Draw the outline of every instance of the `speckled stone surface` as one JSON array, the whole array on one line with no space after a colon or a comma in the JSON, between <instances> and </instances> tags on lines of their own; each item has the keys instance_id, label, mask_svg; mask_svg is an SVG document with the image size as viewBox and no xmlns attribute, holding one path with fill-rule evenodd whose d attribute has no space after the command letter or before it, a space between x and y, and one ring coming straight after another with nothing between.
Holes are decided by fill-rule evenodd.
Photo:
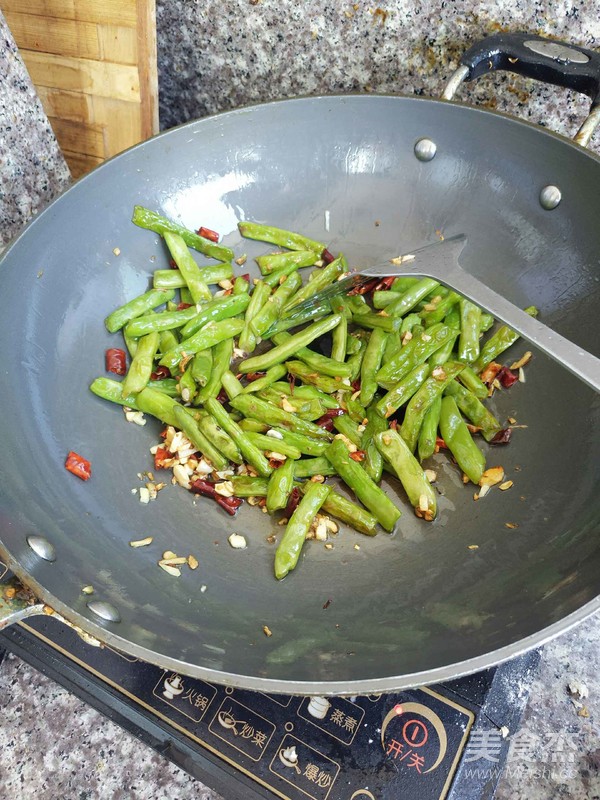
<instances>
[{"instance_id":1,"label":"speckled stone surface","mask_svg":"<svg viewBox=\"0 0 600 800\"><path fill-rule=\"evenodd\" d=\"M527 31L572 41L590 48L600 47L600 18L597 3L586 0L530 0L471 3L467 0L426 0L417 4L402 0L354 3L349 0L331 0L326 3L309 0L206 0L199 2L157 0L160 101L161 127L166 128L197 117L246 104L298 95L338 92L384 92L439 96L462 52L477 39L500 30ZM586 113L590 102L578 95L514 76L495 76L459 90L457 99L488 106L535 121L543 122L563 134L573 135Z\"/></svg>"},{"instance_id":2,"label":"speckled stone surface","mask_svg":"<svg viewBox=\"0 0 600 800\"><path fill-rule=\"evenodd\" d=\"M272 0L205 0L195 3L158 1L158 18L161 124L165 128L198 116L253 102L297 95L341 91L374 91L438 95L466 45L480 36L504 27L566 38L592 48L600 47L600 20L595 3L573 0L483 3L451 2L396 2L367 3ZM86 800L127 798L133 800L219 800L218 796L15 657L0 664L0 800L35 797L41 800ZM545 647L522 727L511 734L512 749L496 800L600 799L600 616L595 617ZM0 16L0 188L1 238L10 238L29 217L67 184L69 174ZM496 77L460 90L457 97L548 124L563 134L573 134L586 113L586 98L510 76ZM591 695L576 709L566 687L573 679L585 684ZM483 769L494 766L484 759L473 765ZM599 133L592 143L600 151Z\"/></svg>"},{"instance_id":3,"label":"speckled stone surface","mask_svg":"<svg viewBox=\"0 0 600 800\"><path fill-rule=\"evenodd\" d=\"M0 220L0 249L9 242L28 220L67 186L70 181L70 174L66 164L5 20L0 11Z\"/></svg>"}]
</instances>

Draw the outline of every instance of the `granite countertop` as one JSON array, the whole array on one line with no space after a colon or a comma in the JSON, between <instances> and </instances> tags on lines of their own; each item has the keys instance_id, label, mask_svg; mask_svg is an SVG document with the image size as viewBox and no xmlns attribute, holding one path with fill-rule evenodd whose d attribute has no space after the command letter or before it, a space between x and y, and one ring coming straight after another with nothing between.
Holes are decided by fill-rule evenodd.
<instances>
[{"instance_id":1,"label":"granite countertop","mask_svg":"<svg viewBox=\"0 0 600 800\"><path fill-rule=\"evenodd\" d=\"M466 45L480 36L506 27L564 38L592 48L600 47L600 19L594 6L579 0L477 4L429 0L416 6L400 0L378 4L277 0L227 0L197 4L161 0L157 3L161 126L166 128L192 118L252 102L294 95L342 91L382 91L438 95ZM110 798L140 800L192 798L218 800L218 796L15 657L10 655L0 666L0 800L18 795L44 800ZM533 800L562 797L577 800L600 799L600 616L596 616L545 646L520 731L510 731L515 743L500 783L497 800ZM0 88L0 206L3 244L27 221L70 181L67 168L0 14L0 69L4 79ZM473 87L461 87L458 97L547 124L563 134L572 135L585 115L588 102L579 96L510 76L496 76ZM576 704L566 689L573 680L586 686L590 696ZM528 747L516 746L528 734ZM599 133L592 146L600 150Z\"/></svg>"}]
</instances>

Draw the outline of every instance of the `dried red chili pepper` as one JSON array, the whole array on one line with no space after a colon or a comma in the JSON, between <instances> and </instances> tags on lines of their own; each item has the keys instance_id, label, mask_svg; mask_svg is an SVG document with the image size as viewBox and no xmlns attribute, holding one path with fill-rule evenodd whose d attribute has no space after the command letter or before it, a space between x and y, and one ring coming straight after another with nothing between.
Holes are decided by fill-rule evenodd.
<instances>
[{"instance_id":1,"label":"dried red chili pepper","mask_svg":"<svg viewBox=\"0 0 600 800\"><path fill-rule=\"evenodd\" d=\"M333 419L346 413L342 408L337 408L335 409L328 409L317 421L316 419L316 424L324 428L330 432L333 428Z\"/></svg>"},{"instance_id":2,"label":"dried red chili pepper","mask_svg":"<svg viewBox=\"0 0 600 800\"><path fill-rule=\"evenodd\" d=\"M126 354L124 350L117 348L110 348L106 350L105 357L105 361L106 371L119 375L125 375L127 370L126 363Z\"/></svg>"},{"instance_id":3,"label":"dried red chili pepper","mask_svg":"<svg viewBox=\"0 0 600 800\"><path fill-rule=\"evenodd\" d=\"M164 462L173 458L173 456L166 448L158 447L154 456L154 465L155 469L160 469L167 468Z\"/></svg>"},{"instance_id":4,"label":"dried red chili pepper","mask_svg":"<svg viewBox=\"0 0 600 800\"><path fill-rule=\"evenodd\" d=\"M481 380L489 386L497 376L501 369L501 365L496 362L492 361L480 374Z\"/></svg>"},{"instance_id":5,"label":"dried red chili pepper","mask_svg":"<svg viewBox=\"0 0 600 800\"><path fill-rule=\"evenodd\" d=\"M295 510L299 503L300 499L300 490L295 486L290 493L286 507L284 511L284 517L289 519Z\"/></svg>"},{"instance_id":6,"label":"dried red chili pepper","mask_svg":"<svg viewBox=\"0 0 600 800\"><path fill-rule=\"evenodd\" d=\"M223 405L224 404L228 402L229 398L227 394L223 388L219 393L216 399Z\"/></svg>"},{"instance_id":7,"label":"dried red chili pepper","mask_svg":"<svg viewBox=\"0 0 600 800\"><path fill-rule=\"evenodd\" d=\"M361 384L360 379L356 379L351 383L354 392L359 391L360 391L361 387Z\"/></svg>"},{"instance_id":8,"label":"dried red chili pepper","mask_svg":"<svg viewBox=\"0 0 600 800\"><path fill-rule=\"evenodd\" d=\"M91 476L91 463L87 460L73 451L69 451L65 463L65 468L73 474L80 478L82 480L87 481Z\"/></svg>"},{"instance_id":9,"label":"dried red chili pepper","mask_svg":"<svg viewBox=\"0 0 600 800\"><path fill-rule=\"evenodd\" d=\"M335 258L327 248L326 248L322 251L321 256L321 258L325 264L326 266L335 260Z\"/></svg>"},{"instance_id":10,"label":"dried red chili pepper","mask_svg":"<svg viewBox=\"0 0 600 800\"><path fill-rule=\"evenodd\" d=\"M250 274L248 273L244 273L241 277L249 283L250 281Z\"/></svg>"},{"instance_id":11,"label":"dried red chili pepper","mask_svg":"<svg viewBox=\"0 0 600 800\"><path fill-rule=\"evenodd\" d=\"M294 392L296 377L295 375L289 374L288 375L288 382L290 389L290 393L293 397Z\"/></svg>"},{"instance_id":12,"label":"dried red chili pepper","mask_svg":"<svg viewBox=\"0 0 600 800\"><path fill-rule=\"evenodd\" d=\"M504 365L499 371L496 376L499 381L504 388L510 388L513 384L519 380L518 373L514 372Z\"/></svg>"},{"instance_id":13,"label":"dried red chili pepper","mask_svg":"<svg viewBox=\"0 0 600 800\"><path fill-rule=\"evenodd\" d=\"M448 447L443 438L439 437L436 437L436 448L443 449L448 449Z\"/></svg>"},{"instance_id":14,"label":"dried red chili pepper","mask_svg":"<svg viewBox=\"0 0 600 800\"><path fill-rule=\"evenodd\" d=\"M268 462L270 467L275 470L279 468L284 462L278 459L274 458L270 458Z\"/></svg>"},{"instance_id":15,"label":"dried red chili pepper","mask_svg":"<svg viewBox=\"0 0 600 800\"><path fill-rule=\"evenodd\" d=\"M182 302L177 305L177 310L179 311L184 310L191 307L192 305L193 304Z\"/></svg>"},{"instance_id":16,"label":"dried red chili pepper","mask_svg":"<svg viewBox=\"0 0 600 800\"><path fill-rule=\"evenodd\" d=\"M349 291L347 295L363 295L368 293L374 290L378 282L378 278L374 278L362 286L358 286Z\"/></svg>"},{"instance_id":17,"label":"dried red chili pepper","mask_svg":"<svg viewBox=\"0 0 600 800\"><path fill-rule=\"evenodd\" d=\"M216 495L214 484L211 483L202 479L197 479L192 482L191 486L191 490L193 493L200 494L207 497L215 497Z\"/></svg>"},{"instance_id":18,"label":"dried red chili pepper","mask_svg":"<svg viewBox=\"0 0 600 800\"><path fill-rule=\"evenodd\" d=\"M374 292L375 291L389 290L391 287L395 279L395 276L389 276L382 279L378 282L374 288Z\"/></svg>"},{"instance_id":19,"label":"dried red chili pepper","mask_svg":"<svg viewBox=\"0 0 600 800\"><path fill-rule=\"evenodd\" d=\"M173 258L169 259L169 264L170 268L174 269L178 269L178 266L174 260Z\"/></svg>"},{"instance_id":20,"label":"dried red chili pepper","mask_svg":"<svg viewBox=\"0 0 600 800\"><path fill-rule=\"evenodd\" d=\"M214 498L218 504L232 516L236 514L237 510L242 503L242 499L234 496L230 497L225 497L218 494L215 494Z\"/></svg>"},{"instance_id":21,"label":"dried red chili pepper","mask_svg":"<svg viewBox=\"0 0 600 800\"><path fill-rule=\"evenodd\" d=\"M162 365L157 367L155 371L151 373L151 380L163 380L171 377L171 372L166 366L162 366Z\"/></svg>"},{"instance_id":22,"label":"dried red chili pepper","mask_svg":"<svg viewBox=\"0 0 600 800\"><path fill-rule=\"evenodd\" d=\"M248 381L252 382L261 378L265 376L267 372L252 372L246 374L246 377Z\"/></svg>"},{"instance_id":23,"label":"dried red chili pepper","mask_svg":"<svg viewBox=\"0 0 600 800\"><path fill-rule=\"evenodd\" d=\"M357 450L357 451L350 453L350 458L358 462L362 462L365 459L366 455L365 451L361 450Z\"/></svg>"},{"instance_id":24,"label":"dried red chili pepper","mask_svg":"<svg viewBox=\"0 0 600 800\"><path fill-rule=\"evenodd\" d=\"M392 430L396 430L398 425L398 420L396 419L392 419L389 424L389 426Z\"/></svg>"},{"instance_id":25,"label":"dried red chili pepper","mask_svg":"<svg viewBox=\"0 0 600 800\"><path fill-rule=\"evenodd\" d=\"M205 227L201 226L197 231L198 235L211 241L217 243L219 240L219 234L215 231Z\"/></svg>"},{"instance_id":26,"label":"dried red chili pepper","mask_svg":"<svg viewBox=\"0 0 600 800\"><path fill-rule=\"evenodd\" d=\"M489 444L494 445L503 445L509 443L512 435L512 428L507 428L500 431L490 440Z\"/></svg>"}]
</instances>

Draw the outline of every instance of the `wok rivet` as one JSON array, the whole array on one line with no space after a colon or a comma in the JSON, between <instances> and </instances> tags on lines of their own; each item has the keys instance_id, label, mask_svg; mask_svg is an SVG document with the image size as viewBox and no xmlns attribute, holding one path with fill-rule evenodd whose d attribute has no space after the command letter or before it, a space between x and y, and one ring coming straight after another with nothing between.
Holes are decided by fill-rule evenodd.
<instances>
[{"instance_id":1,"label":"wok rivet","mask_svg":"<svg viewBox=\"0 0 600 800\"><path fill-rule=\"evenodd\" d=\"M436 156L437 146L430 138L421 138L415 143L414 150L415 156L421 161L426 162L430 161Z\"/></svg>"},{"instance_id":2,"label":"wok rivet","mask_svg":"<svg viewBox=\"0 0 600 800\"><path fill-rule=\"evenodd\" d=\"M541 190L539 198L540 199L540 203L544 209L549 210L555 209L561 201L562 195L560 189L554 185L547 185Z\"/></svg>"},{"instance_id":3,"label":"wok rivet","mask_svg":"<svg viewBox=\"0 0 600 800\"><path fill-rule=\"evenodd\" d=\"M56 551L54 546L44 537L33 535L29 535L26 540L30 548L41 558L47 561L52 562L56 560Z\"/></svg>"},{"instance_id":4,"label":"wok rivet","mask_svg":"<svg viewBox=\"0 0 600 800\"><path fill-rule=\"evenodd\" d=\"M97 616L106 621L116 623L121 621L121 616L116 607L106 601L90 600L87 604L88 609Z\"/></svg>"}]
</instances>

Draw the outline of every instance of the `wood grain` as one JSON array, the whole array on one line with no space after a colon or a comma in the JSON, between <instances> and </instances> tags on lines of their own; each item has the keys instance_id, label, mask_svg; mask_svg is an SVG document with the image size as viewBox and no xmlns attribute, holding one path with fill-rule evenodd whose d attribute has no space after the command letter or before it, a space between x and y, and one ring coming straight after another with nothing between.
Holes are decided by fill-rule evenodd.
<instances>
[{"instance_id":1,"label":"wood grain","mask_svg":"<svg viewBox=\"0 0 600 800\"><path fill-rule=\"evenodd\" d=\"M5 0L3 10L26 65L74 176L78 177L107 158L158 132L158 89L156 55L155 0Z\"/></svg>"}]
</instances>

